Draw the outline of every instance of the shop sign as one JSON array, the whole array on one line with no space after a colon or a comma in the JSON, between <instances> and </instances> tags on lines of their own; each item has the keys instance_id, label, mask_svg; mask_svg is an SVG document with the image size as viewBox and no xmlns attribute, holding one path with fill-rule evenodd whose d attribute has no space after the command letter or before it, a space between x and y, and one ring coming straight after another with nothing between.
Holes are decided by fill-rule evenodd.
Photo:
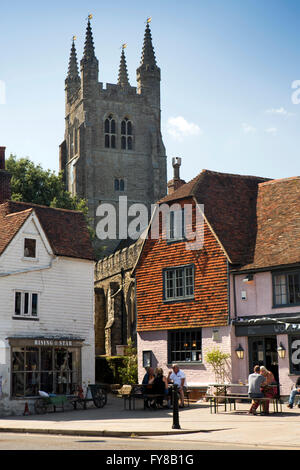
<instances>
[{"instance_id":1,"label":"shop sign","mask_svg":"<svg viewBox=\"0 0 300 470\"><path fill-rule=\"evenodd\" d=\"M237 336L255 336L270 335L279 334L300 333L300 324L282 323L275 323L277 324L261 325L236 325L235 330Z\"/></svg>"},{"instance_id":2,"label":"shop sign","mask_svg":"<svg viewBox=\"0 0 300 470\"><path fill-rule=\"evenodd\" d=\"M39 346L72 346L73 344L71 340L61 340L43 339L36 339L38 340L34 340L34 345Z\"/></svg>"}]
</instances>

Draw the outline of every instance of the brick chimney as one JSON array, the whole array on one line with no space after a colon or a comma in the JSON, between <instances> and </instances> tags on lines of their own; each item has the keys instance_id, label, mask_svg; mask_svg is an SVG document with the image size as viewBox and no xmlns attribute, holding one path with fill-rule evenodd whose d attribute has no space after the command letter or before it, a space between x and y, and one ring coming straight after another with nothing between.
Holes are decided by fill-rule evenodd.
<instances>
[{"instance_id":1,"label":"brick chimney","mask_svg":"<svg viewBox=\"0 0 300 470\"><path fill-rule=\"evenodd\" d=\"M5 169L5 151L6 147L0 147L0 204L4 203L5 201L10 200L11 196L11 189L10 184L11 176Z\"/></svg>"},{"instance_id":2,"label":"brick chimney","mask_svg":"<svg viewBox=\"0 0 300 470\"><path fill-rule=\"evenodd\" d=\"M169 181L167 185L168 189L168 194L172 194L176 190L184 184L186 183L184 180L180 179L180 174L181 158L179 157L174 157L176 158L172 158L173 174L173 179Z\"/></svg>"}]
</instances>

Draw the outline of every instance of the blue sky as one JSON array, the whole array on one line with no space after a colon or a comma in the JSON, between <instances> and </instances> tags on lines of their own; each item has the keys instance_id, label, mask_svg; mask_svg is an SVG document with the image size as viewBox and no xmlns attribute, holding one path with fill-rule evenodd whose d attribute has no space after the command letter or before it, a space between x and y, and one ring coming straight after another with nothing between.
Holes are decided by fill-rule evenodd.
<instances>
[{"instance_id":1,"label":"blue sky","mask_svg":"<svg viewBox=\"0 0 300 470\"><path fill-rule=\"evenodd\" d=\"M139 0L106 2L69 0L46 2L29 1L2 2L0 13L0 100L5 85L5 104L0 104L0 145L7 146L7 154L13 153L20 157L27 156L44 167L58 171L58 147L64 137L64 80L66 75L72 36L77 35L76 47L79 61L82 57L87 15L93 13L92 26L100 73L99 80L105 83L116 83L122 43L127 42L126 55L131 85L136 85L135 73L140 61L146 17L152 16L151 29L156 55L162 74L161 91L162 131L168 157L168 179L172 177L171 159L175 156L183 157L181 176L188 181L205 168L218 171L278 178L299 175L300 131L300 105L292 102L292 83L300 78L300 2L296 0L190 0L181 3L168 0Z\"/></svg>"}]
</instances>

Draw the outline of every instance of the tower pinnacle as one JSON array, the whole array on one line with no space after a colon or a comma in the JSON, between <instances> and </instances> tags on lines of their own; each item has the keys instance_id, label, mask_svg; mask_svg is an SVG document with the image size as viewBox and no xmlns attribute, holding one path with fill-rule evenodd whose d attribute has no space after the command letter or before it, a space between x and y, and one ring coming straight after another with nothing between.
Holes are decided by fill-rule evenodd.
<instances>
[{"instance_id":1,"label":"tower pinnacle","mask_svg":"<svg viewBox=\"0 0 300 470\"><path fill-rule=\"evenodd\" d=\"M86 31L86 38L85 40L83 60L86 62L90 61L96 58L95 55L94 44L91 26L90 19L91 15L89 15L88 20Z\"/></svg>"},{"instance_id":2,"label":"tower pinnacle","mask_svg":"<svg viewBox=\"0 0 300 470\"><path fill-rule=\"evenodd\" d=\"M75 44L75 36L73 36L72 44L71 49L69 61L68 70L67 76L65 82L65 88L67 95L67 100L72 100L77 93L80 88L81 79L80 78L78 68L77 58Z\"/></svg>"},{"instance_id":3,"label":"tower pinnacle","mask_svg":"<svg viewBox=\"0 0 300 470\"><path fill-rule=\"evenodd\" d=\"M67 79L72 80L76 80L80 78L79 75L78 67L76 50L75 45L75 41L76 37L74 35L73 37L71 49L69 63L68 70Z\"/></svg>"},{"instance_id":4,"label":"tower pinnacle","mask_svg":"<svg viewBox=\"0 0 300 470\"><path fill-rule=\"evenodd\" d=\"M142 52L141 65L148 66L156 66L156 61L152 40L151 32L148 20L147 22L144 37L144 42Z\"/></svg>"},{"instance_id":5,"label":"tower pinnacle","mask_svg":"<svg viewBox=\"0 0 300 470\"><path fill-rule=\"evenodd\" d=\"M118 85L122 86L123 87L129 86L129 82L127 68L126 59L124 51L126 44L123 44L122 47L121 59L120 62L118 80Z\"/></svg>"}]
</instances>

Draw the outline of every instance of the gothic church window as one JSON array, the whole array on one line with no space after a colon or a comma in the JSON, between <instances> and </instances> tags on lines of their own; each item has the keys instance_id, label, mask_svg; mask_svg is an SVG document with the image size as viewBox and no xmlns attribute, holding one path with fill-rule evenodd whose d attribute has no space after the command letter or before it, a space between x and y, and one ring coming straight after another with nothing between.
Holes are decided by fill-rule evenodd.
<instances>
[{"instance_id":1,"label":"gothic church window","mask_svg":"<svg viewBox=\"0 0 300 470\"><path fill-rule=\"evenodd\" d=\"M105 139L105 148L116 148L116 124L115 120L111 114L110 114L104 123Z\"/></svg>"},{"instance_id":2,"label":"gothic church window","mask_svg":"<svg viewBox=\"0 0 300 470\"><path fill-rule=\"evenodd\" d=\"M130 120L126 117L121 123L121 148L124 150L132 150L133 146L132 133L132 124Z\"/></svg>"},{"instance_id":3,"label":"gothic church window","mask_svg":"<svg viewBox=\"0 0 300 470\"><path fill-rule=\"evenodd\" d=\"M124 191L125 189L125 184L124 179L120 178L115 178L114 183L114 187L115 191Z\"/></svg>"}]
</instances>

